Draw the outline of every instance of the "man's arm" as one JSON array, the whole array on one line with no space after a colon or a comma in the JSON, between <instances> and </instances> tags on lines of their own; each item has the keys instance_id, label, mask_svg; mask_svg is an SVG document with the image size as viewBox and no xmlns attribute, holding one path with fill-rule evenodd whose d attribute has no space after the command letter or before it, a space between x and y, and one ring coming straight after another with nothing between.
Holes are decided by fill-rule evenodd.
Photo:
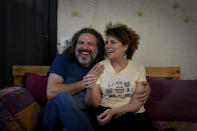
<instances>
[{"instance_id":1,"label":"man's arm","mask_svg":"<svg viewBox=\"0 0 197 131\"><path fill-rule=\"evenodd\" d=\"M54 73L50 73L48 78L47 89L47 97L49 100L52 99L58 94L62 92L67 92L67 93L72 95L73 94L77 93L83 90L84 88L85 90L84 82L82 80L77 82L75 82L71 84L63 84L64 80L61 76Z\"/></svg>"},{"instance_id":2,"label":"man's arm","mask_svg":"<svg viewBox=\"0 0 197 131\"><path fill-rule=\"evenodd\" d=\"M151 93L151 88L148 82L144 81L140 82L144 85L144 88L136 91L136 93L132 96L135 98L140 102L143 102L144 105L147 101Z\"/></svg>"},{"instance_id":3,"label":"man's arm","mask_svg":"<svg viewBox=\"0 0 197 131\"><path fill-rule=\"evenodd\" d=\"M47 97L49 100L52 99L58 94L62 92L67 92L67 93L72 95L81 91L87 87L87 85L85 88L84 82L83 80L69 84L64 84L64 80L61 76L54 73L50 73L48 78L47 89ZM98 63L98 64L95 65L88 73L88 74L92 74L98 78L102 73L104 69L104 66L103 65ZM90 83L87 83L91 85L93 83L90 81Z\"/></svg>"}]
</instances>

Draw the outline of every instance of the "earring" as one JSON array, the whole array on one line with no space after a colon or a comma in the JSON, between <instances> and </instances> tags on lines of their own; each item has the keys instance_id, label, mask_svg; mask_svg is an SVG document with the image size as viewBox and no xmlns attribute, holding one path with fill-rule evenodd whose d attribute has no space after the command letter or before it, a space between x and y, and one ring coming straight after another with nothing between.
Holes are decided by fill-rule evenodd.
<instances>
[{"instance_id":1,"label":"earring","mask_svg":"<svg viewBox=\"0 0 197 131\"><path fill-rule=\"evenodd\" d=\"M125 52L124 59L127 59L127 54Z\"/></svg>"}]
</instances>

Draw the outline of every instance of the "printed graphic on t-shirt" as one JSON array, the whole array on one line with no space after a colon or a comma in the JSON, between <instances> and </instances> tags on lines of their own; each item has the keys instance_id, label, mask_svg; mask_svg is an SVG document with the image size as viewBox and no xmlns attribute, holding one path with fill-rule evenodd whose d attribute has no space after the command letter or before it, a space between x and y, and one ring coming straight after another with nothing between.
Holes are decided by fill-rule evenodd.
<instances>
[{"instance_id":1,"label":"printed graphic on t-shirt","mask_svg":"<svg viewBox=\"0 0 197 131\"><path fill-rule=\"evenodd\" d=\"M130 96L132 94L134 90L134 85L131 85L129 81L118 81L114 82L108 82L107 87L105 90L106 94L105 93L106 97L110 98L114 97L118 97L122 98Z\"/></svg>"}]
</instances>

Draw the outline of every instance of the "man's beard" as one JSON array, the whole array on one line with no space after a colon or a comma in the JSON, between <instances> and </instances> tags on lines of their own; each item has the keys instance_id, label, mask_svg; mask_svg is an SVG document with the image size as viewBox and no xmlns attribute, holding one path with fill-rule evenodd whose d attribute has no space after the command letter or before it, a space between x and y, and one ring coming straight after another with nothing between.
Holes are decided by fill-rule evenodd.
<instances>
[{"instance_id":1,"label":"man's beard","mask_svg":"<svg viewBox=\"0 0 197 131\"><path fill-rule=\"evenodd\" d=\"M98 49L97 48L94 54L93 52L89 50L85 50L81 49L79 51L76 47L75 49L75 54L77 59L79 63L83 65L86 64L91 64L95 59L96 58ZM80 55L81 52L88 52L90 56L89 58L85 59L83 59Z\"/></svg>"}]
</instances>

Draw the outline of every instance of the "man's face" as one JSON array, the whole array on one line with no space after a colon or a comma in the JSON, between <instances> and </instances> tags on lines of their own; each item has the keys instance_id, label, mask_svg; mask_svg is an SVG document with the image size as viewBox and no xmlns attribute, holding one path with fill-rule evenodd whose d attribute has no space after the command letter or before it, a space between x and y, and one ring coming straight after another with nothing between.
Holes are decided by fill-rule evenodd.
<instances>
[{"instance_id":1,"label":"man's face","mask_svg":"<svg viewBox=\"0 0 197 131\"><path fill-rule=\"evenodd\" d=\"M75 54L77 59L79 63L87 67L90 66L90 65L96 57L97 55L97 40L95 36L91 34L88 33L84 33L79 36L75 50Z\"/></svg>"}]
</instances>

